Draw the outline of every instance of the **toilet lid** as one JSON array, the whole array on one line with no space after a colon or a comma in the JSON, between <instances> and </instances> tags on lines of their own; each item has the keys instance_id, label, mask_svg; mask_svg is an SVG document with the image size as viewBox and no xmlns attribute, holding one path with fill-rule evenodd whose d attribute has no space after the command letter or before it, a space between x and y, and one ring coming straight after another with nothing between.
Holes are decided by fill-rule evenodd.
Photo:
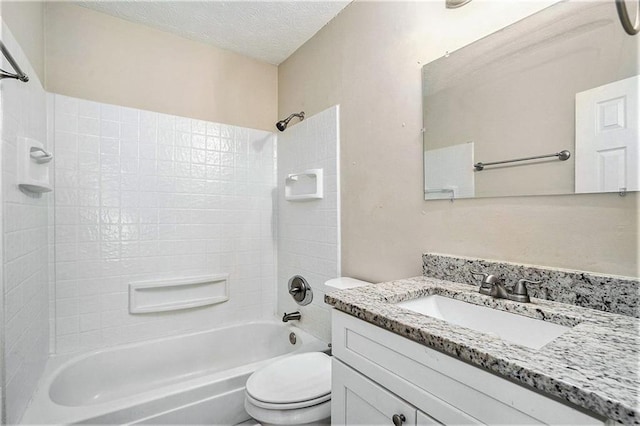
<instances>
[{"instance_id":1,"label":"toilet lid","mask_svg":"<svg viewBox=\"0 0 640 426\"><path fill-rule=\"evenodd\" d=\"M287 404L324 399L323 397L330 397L331 387L331 358L326 354L319 352L310 352L287 357L272 363L256 371L248 380L246 386L247 394L256 400L272 404Z\"/></svg>"}]
</instances>

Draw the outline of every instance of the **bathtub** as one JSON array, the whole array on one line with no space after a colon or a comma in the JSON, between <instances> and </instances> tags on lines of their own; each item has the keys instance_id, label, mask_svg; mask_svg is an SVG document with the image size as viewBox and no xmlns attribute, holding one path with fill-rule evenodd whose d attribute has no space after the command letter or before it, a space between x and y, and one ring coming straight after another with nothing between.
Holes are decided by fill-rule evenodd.
<instances>
[{"instance_id":1,"label":"bathtub","mask_svg":"<svg viewBox=\"0 0 640 426\"><path fill-rule=\"evenodd\" d=\"M326 350L327 344L295 327L276 322L265 322L248 323L202 332L109 348L71 357L67 356L53 357L49 360L40 384L22 420L22 424L236 424L250 419L243 407L245 382L254 370L270 362L295 353ZM296 343L290 343L290 333L295 333Z\"/></svg>"}]
</instances>

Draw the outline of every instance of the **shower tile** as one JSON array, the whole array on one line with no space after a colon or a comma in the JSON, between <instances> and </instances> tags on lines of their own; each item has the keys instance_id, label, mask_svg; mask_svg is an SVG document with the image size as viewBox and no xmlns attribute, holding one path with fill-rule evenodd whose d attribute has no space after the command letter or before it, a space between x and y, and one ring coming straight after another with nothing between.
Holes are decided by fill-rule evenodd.
<instances>
[{"instance_id":1,"label":"shower tile","mask_svg":"<svg viewBox=\"0 0 640 426\"><path fill-rule=\"evenodd\" d=\"M191 133L191 121L189 118L181 117L176 117L176 130L183 132Z\"/></svg>"},{"instance_id":2,"label":"shower tile","mask_svg":"<svg viewBox=\"0 0 640 426\"><path fill-rule=\"evenodd\" d=\"M69 97L63 96L58 96L56 100L56 106L57 110L61 113L67 114L78 115L79 111L79 107L82 102L77 99Z\"/></svg>"},{"instance_id":3,"label":"shower tile","mask_svg":"<svg viewBox=\"0 0 640 426\"><path fill-rule=\"evenodd\" d=\"M60 150L58 173L62 193L56 204L64 218L58 225L61 232L55 238L56 247L62 255L58 260L66 279L56 283L58 305L67 306L56 313L62 318L76 318L78 330L68 326L58 345L58 352L71 352L210 327L242 317L257 319L274 312L276 297L264 292L262 282L269 279L275 292L275 246L260 242L273 240L270 218L261 226L264 216L271 217L273 191L275 187L275 139L271 133L126 108L78 101L77 131L61 133L58 138ZM168 314L162 317L133 316L127 313L128 282L150 279L172 278L231 271L238 279L231 284L252 294L251 299L232 301L236 317L229 319L229 305L224 304L207 309ZM74 118L63 115L60 119L66 129L75 129ZM56 110L55 114L75 114Z\"/></svg>"},{"instance_id":4,"label":"shower tile","mask_svg":"<svg viewBox=\"0 0 640 426\"><path fill-rule=\"evenodd\" d=\"M120 142L120 156L123 158L139 158L139 146L137 142L129 140Z\"/></svg>"},{"instance_id":5,"label":"shower tile","mask_svg":"<svg viewBox=\"0 0 640 426\"><path fill-rule=\"evenodd\" d=\"M135 142L133 141L138 141L139 137L139 128L137 124L123 123L120 127L120 136L122 140L130 141Z\"/></svg>"},{"instance_id":6,"label":"shower tile","mask_svg":"<svg viewBox=\"0 0 640 426\"><path fill-rule=\"evenodd\" d=\"M120 121L120 107L112 105L104 104L100 104L101 114L101 121ZM56 114L57 116L57 111Z\"/></svg>"},{"instance_id":7,"label":"shower tile","mask_svg":"<svg viewBox=\"0 0 640 426\"><path fill-rule=\"evenodd\" d=\"M191 132L195 134L199 134L202 135L206 134L207 122L200 120L192 120L191 123Z\"/></svg>"},{"instance_id":8,"label":"shower tile","mask_svg":"<svg viewBox=\"0 0 640 426\"><path fill-rule=\"evenodd\" d=\"M82 135L95 136L100 136L101 132L100 131L100 120L98 119L86 117L78 117L78 133Z\"/></svg>"},{"instance_id":9,"label":"shower tile","mask_svg":"<svg viewBox=\"0 0 640 426\"><path fill-rule=\"evenodd\" d=\"M70 334L72 335L56 336L56 346L57 352L61 354L75 352L79 350L79 334Z\"/></svg>"},{"instance_id":10,"label":"shower tile","mask_svg":"<svg viewBox=\"0 0 640 426\"><path fill-rule=\"evenodd\" d=\"M277 269L277 298L278 312L300 309L305 319L299 326L326 340L330 340L330 316L328 307L322 302L322 291L326 280L340 275L339 240L338 178L336 173L338 161L339 144L338 107L332 107L289 128L278 137L278 182L284 182L286 175L314 168L323 168L325 191L323 199L304 202L293 202L285 200L281 191L278 195L278 210L277 215L279 238L279 251ZM253 143L248 145L249 149L247 154L249 165L247 178L249 182L259 182L273 172L260 167L264 157L274 158L276 152L267 144L262 145ZM286 284L290 277L298 274L304 276L314 290L314 299L310 305L302 307L295 304L287 292ZM270 220L261 222L261 226L267 233L263 235L265 247L273 244L268 235L271 224ZM275 269L267 266L262 275L275 274ZM261 208L270 211L268 203Z\"/></svg>"},{"instance_id":11,"label":"shower tile","mask_svg":"<svg viewBox=\"0 0 640 426\"><path fill-rule=\"evenodd\" d=\"M88 313L80 315L79 328L79 332L85 332L93 330L99 330L101 327L101 322L100 311L96 312Z\"/></svg>"},{"instance_id":12,"label":"shower tile","mask_svg":"<svg viewBox=\"0 0 640 426\"><path fill-rule=\"evenodd\" d=\"M72 334L77 334L79 331L79 320L78 316L62 317L58 316L56 320L56 335L60 336Z\"/></svg>"},{"instance_id":13,"label":"shower tile","mask_svg":"<svg viewBox=\"0 0 640 426\"><path fill-rule=\"evenodd\" d=\"M174 116L163 114L158 114L158 127L162 129L174 130L175 128L176 117Z\"/></svg>"},{"instance_id":14,"label":"shower tile","mask_svg":"<svg viewBox=\"0 0 640 426\"><path fill-rule=\"evenodd\" d=\"M99 119L100 117L100 104L95 102L83 100L77 100L78 110L78 116ZM56 96L57 100L56 105L63 96ZM58 105L55 106L58 108ZM63 107L59 107L63 109Z\"/></svg>"},{"instance_id":15,"label":"shower tile","mask_svg":"<svg viewBox=\"0 0 640 426\"><path fill-rule=\"evenodd\" d=\"M80 314L90 314L100 312L101 304L99 295L92 295L88 296L82 296L77 300L76 306L77 312L75 312L75 315Z\"/></svg>"},{"instance_id":16,"label":"shower tile","mask_svg":"<svg viewBox=\"0 0 640 426\"><path fill-rule=\"evenodd\" d=\"M56 302L55 309L56 315L60 317L75 317L79 314L78 299L63 299Z\"/></svg>"},{"instance_id":17,"label":"shower tile","mask_svg":"<svg viewBox=\"0 0 640 426\"><path fill-rule=\"evenodd\" d=\"M71 156L77 151L78 147L78 135L74 133L59 131L55 133L56 146L59 147L57 153L64 156ZM61 152L65 152L64 154Z\"/></svg>"},{"instance_id":18,"label":"shower tile","mask_svg":"<svg viewBox=\"0 0 640 426\"><path fill-rule=\"evenodd\" d=\"M79 336L79 347L83 350L87 350L96 349L102 346L102 333L98 330L96 331L82 332Z\"/></svg>"},{"instance_id":19,"label":"shower tile","mask_svg":"<svg viewBox=\"0 0 640 426\"><path fill-rule=\"evenodd\" d=\"M119 109L121 114L120 121L125 124L129 124L131 125L138 126L140 118L140 111L135 109L123 107Z\"/></svg>"}]
</instances>

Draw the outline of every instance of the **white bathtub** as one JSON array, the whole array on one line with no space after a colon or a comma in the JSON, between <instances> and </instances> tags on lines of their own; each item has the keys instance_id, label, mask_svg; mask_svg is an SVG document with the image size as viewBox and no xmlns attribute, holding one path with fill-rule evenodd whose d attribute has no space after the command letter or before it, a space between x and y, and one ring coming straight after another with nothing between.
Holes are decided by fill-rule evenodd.
<instances>
[{"instance_id":1,"label":"white bathtub","mask_svg":"<svg viewBox=\"0 0 640 426\"><path fill-rule=\"evenodd\" d=\"M327 344L295 327L275 322L253 322L224 328L105 349L73 357L54 357L50 359L38 389L22 420L23 424L234 424L250 419L243 408L244 386L250 374L262 365L293 353L326 350ZM296 333L297 343L291 344L288 337L291 332Z\"/></svg>"}]
</instances>

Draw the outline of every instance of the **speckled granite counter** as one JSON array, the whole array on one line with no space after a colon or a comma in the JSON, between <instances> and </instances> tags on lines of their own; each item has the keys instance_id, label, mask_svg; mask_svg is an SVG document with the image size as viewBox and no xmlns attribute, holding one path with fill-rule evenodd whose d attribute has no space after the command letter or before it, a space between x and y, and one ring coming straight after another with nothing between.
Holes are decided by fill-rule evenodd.
<instances>
[{"instance_id":1,"label":"speckled granite counter","mask_svg":"<svg viewBox=\"0 0 640 426\"><path fill-rule=\"evenodd\" d=\"M640 319L539 299L532 299L532 303L524 304L480 295L474 286L425 277L417 277L351 289L336 291L325 296L325 302L342 311L512 380L567 401L613 420L626 424L640 424L640 384L639 369ZM481 333L407 310L394 305L398 302L435 294L572 327L572 329L539 350L505 342L496 336Z\"/></svg>"}]
</instances>

